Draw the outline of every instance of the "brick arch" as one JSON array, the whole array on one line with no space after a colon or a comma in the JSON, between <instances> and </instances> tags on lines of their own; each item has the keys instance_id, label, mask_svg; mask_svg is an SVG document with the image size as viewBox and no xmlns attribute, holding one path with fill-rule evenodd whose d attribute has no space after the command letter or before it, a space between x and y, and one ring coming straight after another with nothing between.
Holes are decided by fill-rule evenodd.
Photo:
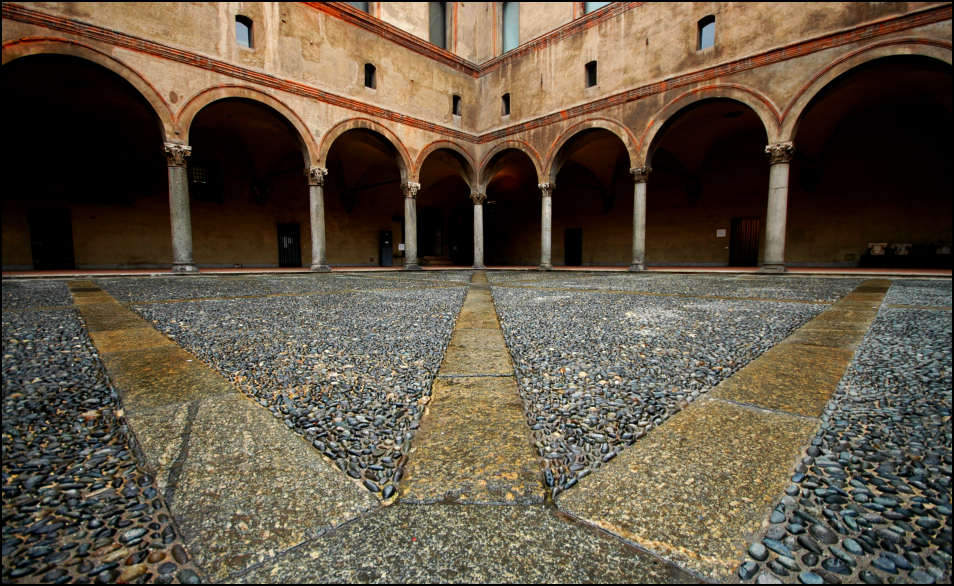
<instances>
[{"instance_id":1,"label":"brick arch","mask_svg":"<svg viewBox=\"0 0 954 586\"><path fill-rule=\"evenodd\" d=\"M904 38L874 43L842 56L823 68L810 79L791 100L783 112L780 127L780 139L784 141L792 141L796 134L798 125L808 107L819 93L832 82L839 77L861 65L880 58L895 56L911 56L932 58L952 65L952 46L950 42L916 38Z\"/></svg>"},{"instance_id":2,"label":"brick arch","mask_svg":"<svg viewBox=\"0 0 954 586\"><path fill-rule=\"evenodd\" d=\"M418 154L412 175L412 181L418 182L422 167L428 156L439 150L445 149L450 150L460 155L468 165L464 170L467 175L463 178L473 190L476 184L475 166L472 156L462 147L458 144L447 140L438 140L430 143Z\"/></svg>"},{"instance_id":3,"label":"brick arch","mask_svg":"<svg viewBox=\"0 0 954 586\"><path fill-rule=\"evenodd\" d=\"M177 125L187 142L191 128L196 116L207 106L220 100L237 98L251 100L267 106L275 111L293 127L298 135L305 164L311 166L317 165L317 145L306 125L298 114L285 104L273 96L252 87L233 85L223 85L203 90L188 100L180 110L177 116Z\"/></svg>"},{"instance_id":4,"label":"brick arch","mask_svg":"<svg viewBox=\"0 0 954 586\"><path fill-rule=\"evenodd\" d=\"M538 177L538 181L543 182L546 176L543 173L543 168L541 158L538 152L529 144L523 141L511 139L498 143L483 156L479 165L477 177L480 190L485 190L488 182L483 176L490 162L495 155L505 150L512 149L518 150L527 155L534 167Z\"/></svg>"},{"instance_id":5,"label":"brick arch","mask_svg":"<svg viewBox=\"0 0 954 586\"><path fill-rule=\"evenodd\" d=\"M150 105L158 120L163 141L170 141L177 137L176 127L170 106L152 84L134 69L110 55L78 42L61 39L37 37L6 42L2 48L2 63L7 64L17 59L33 55L47 54L62 55L77 57L104 67L119 76L132 86Z\"/></svg>"},{"instance_id":6,"label":"brick arch","mask_svg":"<svg viewBox=\"0 0 954 586\"><path fill-rule=\"evenodd\" d=\"M384 137L395 149L398 155L396 159L400 171L402 183L411 181L412 171L412 162L405 146L393 131L385 126L367 118L350 118L335 125L324 134L318 152L318 161L323 167L326 163L327 156L334 142L342 135L350 130L361 129L370 130Z\"/></svg>"},{"instance_id":7,"label":"brick arch","mask_svg":"<svg viewBox=\"0 0 954 586\"><path fill-rule=\"evenodd\" d=\"M737 102L753 111L762 123L769 144L779 142L779 125L781 117L778 110L770 99L756 91L737 84L716 84L693 89L678 96L669 102L647 123L638 140L638 156L630 163L636 168L648 162L653 144L659 133L667 123L687 107L699 102L714 99L729 99Z\"/></svg>"},{"instance_id":8,"label":"brick arch","mask_svg":"<svg viewBox=\"0 0 954 586\"><path fill-rule=\"evenodd\" d=\"M557 158L562 148L573 138L582 132L589 129L604 129L616 135L623 144L629 156L630 167L634 166L638 156L637 139L630 129L621 123L605 118L595 118L582 121L572 126L559 136L552 144L547 154L544 175L551 182L555 183L556 176L559 170Z\"/></svg>"}]
</instances>

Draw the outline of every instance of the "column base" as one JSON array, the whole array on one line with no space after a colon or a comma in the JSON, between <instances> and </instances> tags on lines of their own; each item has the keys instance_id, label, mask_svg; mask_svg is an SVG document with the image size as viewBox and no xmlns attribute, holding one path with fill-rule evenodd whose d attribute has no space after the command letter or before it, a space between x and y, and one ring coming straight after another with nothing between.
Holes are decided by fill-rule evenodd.
<instances>
[{"instance_id":1,"label":"column base","mask_svg":"<svg viewBox=\"0 0 954 586\"><path fill-rule=\"evenodd\" d=\"M628 270L628 271L633 272L641 272L646 270L645 265L642 263L635 263L631 265L630 266Z\"/></svg>"},{"instance_id":2,"label":"column base","mask_svg":"<svg viewBox=\"0 0 954 586\"><path fill-rule=\"evenodd\" d=\"M549 271L549 270L553 270L553 266L551 265L540 265L538 268L538 270Z\"/></svg>"},{"instance_id":3,"label":"column base","mask_svg":"<svg viewBox=\"0 0 954 586\"><path fill-rule=\"evenodd\" d=\"M762 273L776 274L785 273L786 269L784 264L778 263L780 264L764 264L760 267L759 272Z\"/></svg>"},{"instance_id":4,"label":"column base","mask_svg":"<svg viewBox=\"0 0 954 586\"><path fill-rule=\"evenodd\" d=\"M403 270L410 271L417 271L421 270L421 267L417 264L407 264L409 265L405 265Z\"/></svg>"},{"instance_id":5,"label":"column base","mask_svg":"<svg viewBox=\"0 0 954 586\"><path fill-rule=\"evenodd\" d=\"M198 273L198 269L194 264L188 263L174 263L171 269L172 273Z\"/></svg>"},{"instance_id":6,"label":"column base","mask_svg":"<svg viewBox=\"0 0 954 586\"><path fill-rule=\"evenodd\" d=\"M481 264L479 265L476 264L472 266L472 269L477 270L482 270L486 269L486 266Z\"/></svg>"},{"instance_id":7,"label":"column base","mask_svg":"<svg viewBox=\"0 0 954 586\"><path fill-rule=\"evenodd\" d=\"M313 272L331 272L330 266L325 264L314 264L309 268Z\"/></svg>"}]
</instances>

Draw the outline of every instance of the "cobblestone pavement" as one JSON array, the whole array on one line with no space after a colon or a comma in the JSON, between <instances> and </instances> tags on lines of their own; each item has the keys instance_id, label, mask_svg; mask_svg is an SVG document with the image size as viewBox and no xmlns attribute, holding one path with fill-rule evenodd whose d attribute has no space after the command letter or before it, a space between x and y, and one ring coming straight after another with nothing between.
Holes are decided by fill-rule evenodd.
<instances>
[{"instance_id":1,"label":"cobblestone pavement","mask_svg":"<svg viewBox=\"0 0 954 586\"><path fill-rule=\"evenodd\" d=\"M431 271L419 273L120 278L95 282L272 412L349 475L384 500L393 495L469 283L471 271ZM861 279L830 277L492 272L488 276L541 464L541 481L554 493L564 491L684 407L782 339L860 283ZM759 581L933 581L951 579L951 285L949 280L897 280L826 412L823 428L814 439L806 437L806 453L786 492L767 515L765 533L752 540L748 559L740 560L739 579ZM122 409L70 299L64 280L3 281L3 581L191 581L203 575L181 547L175 528L123 422ZM336 543L334 533L317 537L310 546ZM299 556L275 552L276 564ZM649 573L645 580L667 580L662 573ZM520 576L497 576L496 581L520 581ZM649 556L623 544L633 557ZM340 572L339 579L363 575Z\"/></svg>"}]
</instances>

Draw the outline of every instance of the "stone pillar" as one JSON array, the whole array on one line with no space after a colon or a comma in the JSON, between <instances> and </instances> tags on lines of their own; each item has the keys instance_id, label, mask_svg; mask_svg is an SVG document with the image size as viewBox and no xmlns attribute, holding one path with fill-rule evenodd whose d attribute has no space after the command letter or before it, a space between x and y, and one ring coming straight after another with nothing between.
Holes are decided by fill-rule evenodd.
<instances>
[{"instance_id":1,"label":"stone pillar","mask_svg":"<svg viewBox=\"0 0 954 586\"><path fill-rule=\"evenodd\" d=\"M483 218L483 205L486 200L486 194L473 192L471 196L474 205L473 220L473 242L474 246L473 255L473 269L484 269L484 241Z\"/></svg>"},{"instance_id":2,"label":"stone pillar","mask_svg":"<svg viewBox=\"0 0 954 586\"><path fill-rule=\"evenodd\" d=\"M172 271L179 273L189 273L198 271L193 260L193 248L186 158L191 155L191 146L177 143L165 143L165 153L167 158L173 262Z\"/></svg>"},{"instance_id":3,"label":"stone pillar","mask_svg":"<svg viewBox=\"0 0 954 586\"><path fill-rule=\"evenodd\" d=\"M634 193L632 250L632 262L629 271L645 271L645 242L646 220L646 195L648 175L652 169L647 166L634 168L630 171L633 175L635 180Z\"/></svg>"},{"instance_id":4,"label":"stone pillar","mask_svg":"<svg viewBox=\"0 0 954 586\"><path fill-rule=\"evenodd\" d=\"M537 186L541 189L541 252L540 270L552 270L551 256L552 226L552 197L553 185L550 183L541 183Z\"/></svg>"},{"instance_id":5,"label":"stone pillar","mask_svg":"<svg viewBox=\"0 0 954 586\"><path fill-rule=\"evenodd\" d=\"M416 206L416 197L420 188L420 183L409 182L402 185L405 198L405 270L419 270L417 254Z\"/></svg>"},{"instance_id":6,"label":"stone pillar","mask_svg":"<svg viewBox=\"0 0 954 586\"><path fill-rule=\"evenodd\" d=\"M323 196L323 186L328 170L322 167L309 167L306 172L309 188L312 259L311 270L318 272L330 272L326 257L325 218Z\"/></svg>"},{"instance_id":7,"label":"stone pillar","mask_svg":"<svg viewBox=\"0 0 954 586\"><path fill-rule=\"evenodd\" d=\"M765 151L769 155L770 171L768 197L766 217L766 243L761 272L776 273L785 272L785 263L784 259L786 228L789 169L790 162L794 154L794 148L791 142L767 145Z\"/></svg>"}]
</instances>

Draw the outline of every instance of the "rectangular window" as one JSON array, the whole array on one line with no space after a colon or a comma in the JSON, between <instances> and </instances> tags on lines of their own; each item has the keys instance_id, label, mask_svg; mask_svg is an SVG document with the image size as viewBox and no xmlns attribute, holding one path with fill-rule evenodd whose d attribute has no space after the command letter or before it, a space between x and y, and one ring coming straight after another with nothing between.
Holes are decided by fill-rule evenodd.
<instances>
[{"instance_id":1,"label":"rectangular window","mask_svg":"<svg viewBox=\"0 0 954 586\"><path fill-rule=\"evenodd\" d=\"M346 2L353 7L366 13L369 13L369 2Z\"/></svg>"},{"instance_id":2,"label":"rectangular window","mask_svg":"<svg viewBox=\"0 0 954 586\"><path fill-rule=\"evenodd\" d=\"M447 48L446 21L446 2L429 2L429 22L430 42L441 48Z\"/></svg>"},{"instance_id":3,"label":"rectangular window","mask_svg":"<svg viewBox=\"0 0 954 586\"><path fill-rule=\"evenodd\" d=\"M242 15L237 15L235 18L236 36L237 43L241 46L248 48L252 48L252 20Z\"/></svg>"},{"instance_id":4,"label":"rectangular window","mask_svg":"<svg viewBox=\"0 0 954 586\"><path fill-rule=\"evenodd\" d=\"M453 95L452 102L452 114L455 116L461 116L461 97L458 95Z\"/></svg>"},{"instance_id":5,"label":"rectangular window","mask_svg":"<svg viewBox=\"0 0 954 586\"><path fill-rule=\"evenodd\" d=\"M585 64L585 75L586 87L593 87L597 85L597 61L591 61Z\"/></svg>"},{"instance_id":6,"label":"rectangular window","mask_svg":"<svg viewBox=\"0 0 954 586\"><path fill-rule=\"evenodd\" d=\"M367 62L364 67L364 83L365 87L373 89L376 88L376 70L375 66Z\"/></svg>"},{"instance_id":7,"label":"rectangular window","mask_svg":"<svg viewBox=\"0 0 954 586\"><path fill-rule=\"evenodd\" d=\"M510 99L510 95L511 94L507 93L502 96L502 116L506 116L510 115L511 110Z\"/></svg>"},{"instance_id":8,"label":"rectangular window","mask_svg":"<svg viewBox=\"0 0 954 586\"><path fill-rule=\"evenodd\" d=\"M714 46L715 23L715 19L714 15L709 15L699 20L698 25L698 50L702 50Z\"/></svg>"},{"instance_id":9,"label":"rectangular window","mask_svg":"<svg viewBox=\"0 0 954 586\"><path fill-rule=\"evenodd\" d=\"M502 49L504 53L517 47L519 43L519 2L504 2L502 8Z\"/></svg>"},{"instance_id":10,"label":"rectangular window","mask_svg":"<svg viewBox=\"0 0 954 586\"><path fill-rule=\"evenodd\" d=\"M612 2L584 2L584 13L588 14L610 4Z\"/></svg>"}]
</instances>

